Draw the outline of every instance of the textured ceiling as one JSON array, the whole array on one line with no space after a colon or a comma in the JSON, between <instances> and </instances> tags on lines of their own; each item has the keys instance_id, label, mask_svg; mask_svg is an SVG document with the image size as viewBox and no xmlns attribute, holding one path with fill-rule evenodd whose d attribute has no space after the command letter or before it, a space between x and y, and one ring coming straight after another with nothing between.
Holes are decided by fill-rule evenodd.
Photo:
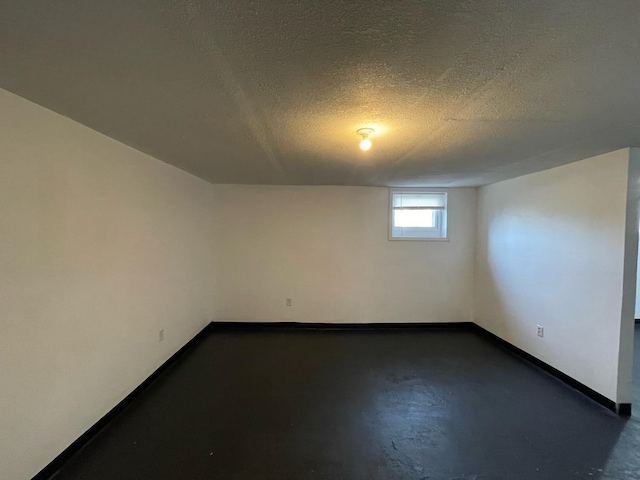
<instances>
[{"instance_id":1,"label":"textured ceiling","mask_svg":"<svg viewBox=\"0 0 640 480\"><path fill-rule=\"evenodd\" d=\"M0 86L123 142L214 183L467 186L490 183L627 146L640 146L640 0L339 1L335 0L172 1L76 0L61 1L0 0ZM373 126L373 148L365 154L359 150L356 128Z\"/></svg>"}]
</instances>

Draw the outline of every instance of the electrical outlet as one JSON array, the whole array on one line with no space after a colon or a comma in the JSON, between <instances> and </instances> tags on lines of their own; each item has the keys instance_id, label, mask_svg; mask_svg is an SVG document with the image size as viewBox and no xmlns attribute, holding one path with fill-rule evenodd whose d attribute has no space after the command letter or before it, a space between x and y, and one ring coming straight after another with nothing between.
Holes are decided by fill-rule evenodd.
<instances>
[{"instance_id":1,"label":"electrical outlet","mask_svg":"<svg viewBox=\"0 0 640 480\"><path fill-rule=\"evenodd\" d=\"M160 329L159 332L158 339L159 337L159 342L162 342L164 339L165 333L164 329Z\"/></svg>"},{"instance_id":2,"label":"electrical outlet","mask_svg":"<svg viewBox=\"0 0 640 480\"><path fill-rule=\"evenodd\" d=\"M537 335L540 337L544 337L544 327L541 325L537 325Z\"/></svg>"},{"instance_id":3,"label":"electrical outlet","mask_svg":"<svg viewBox=\"0 0 640 480\"><path fill-rule=\"evenodd\" d=\"M292 299L290 298L286 298L286 306L292 306Z\"/></svg>"}]
</instances>

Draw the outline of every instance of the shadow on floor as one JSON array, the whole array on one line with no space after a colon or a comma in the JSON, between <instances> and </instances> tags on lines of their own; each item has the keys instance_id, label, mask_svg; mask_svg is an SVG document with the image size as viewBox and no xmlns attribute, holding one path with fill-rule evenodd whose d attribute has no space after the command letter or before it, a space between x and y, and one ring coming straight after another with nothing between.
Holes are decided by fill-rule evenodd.
<instances>
[{"instance_id":1,"label":"shadow on floor","mask_svg":"<svg viewBox=\"0 0 640 480\"><path fill-rule=\"evenodd\" d=\"M102 479L344 480L399 479L425 480L640 479L640 424L637 417L627 422L539 369L501 349L472 332L460 331L240 331L212 332L193 351L172 367L63 469L55 480Z\"/></svg>"},{"instance_id":2,"label":"shadow on floor","mask_svg":"<svg viewBox=\"0 0 640 480\"><path fill-rule=\"evenodd\" d=\"M632 416L628 421L625 427L622 431L618 442L613 450L608 463L601 478L604 479L636 479L640 478L640 325L635 325L634 352L634 372L633 385Z\"/></svg>"}]
</instances>

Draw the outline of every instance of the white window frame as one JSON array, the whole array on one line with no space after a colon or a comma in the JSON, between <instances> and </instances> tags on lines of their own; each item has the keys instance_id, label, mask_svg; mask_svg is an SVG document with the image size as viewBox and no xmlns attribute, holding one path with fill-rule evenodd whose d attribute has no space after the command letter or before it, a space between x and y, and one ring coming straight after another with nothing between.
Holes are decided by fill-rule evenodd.
<instances>
[{"instance_id":1,"label":"white window frame","mask_svg":"<svg viewBox=\"0 0 640 480\"><path fill-rule=\"evenodd\" d=\"M396 241L449 241L448 222L448 192L442 189L428 188L389 188L389 221L388 236L389 240ZM403 193L435 193L444 195L444 209L438 211L436 218L437 228L427 230L432 230L431 234L437 233L438 236L394 236L393 227L394 212L393 203L394 194L401 194Z\"/></svg>"}]
</instances>

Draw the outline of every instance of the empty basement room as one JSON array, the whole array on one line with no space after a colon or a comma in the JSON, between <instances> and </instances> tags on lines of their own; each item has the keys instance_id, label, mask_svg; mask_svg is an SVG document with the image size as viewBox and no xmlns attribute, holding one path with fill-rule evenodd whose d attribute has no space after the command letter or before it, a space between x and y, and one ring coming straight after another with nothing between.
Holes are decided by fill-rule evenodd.
<instances>
[{"instance_id":1,"label":"empty basement room","mask_svg":"<svg viewBox=\"0 0 640 480\"><path fill-rule=\"evenodd\" d=\"M491 480L640 479L640 365L640 353L638 244L640 189L640 4L637 0L335 1L200 0L141 2L0 0L0 480L185 480Z\"/></svg>"}]
</instances>

